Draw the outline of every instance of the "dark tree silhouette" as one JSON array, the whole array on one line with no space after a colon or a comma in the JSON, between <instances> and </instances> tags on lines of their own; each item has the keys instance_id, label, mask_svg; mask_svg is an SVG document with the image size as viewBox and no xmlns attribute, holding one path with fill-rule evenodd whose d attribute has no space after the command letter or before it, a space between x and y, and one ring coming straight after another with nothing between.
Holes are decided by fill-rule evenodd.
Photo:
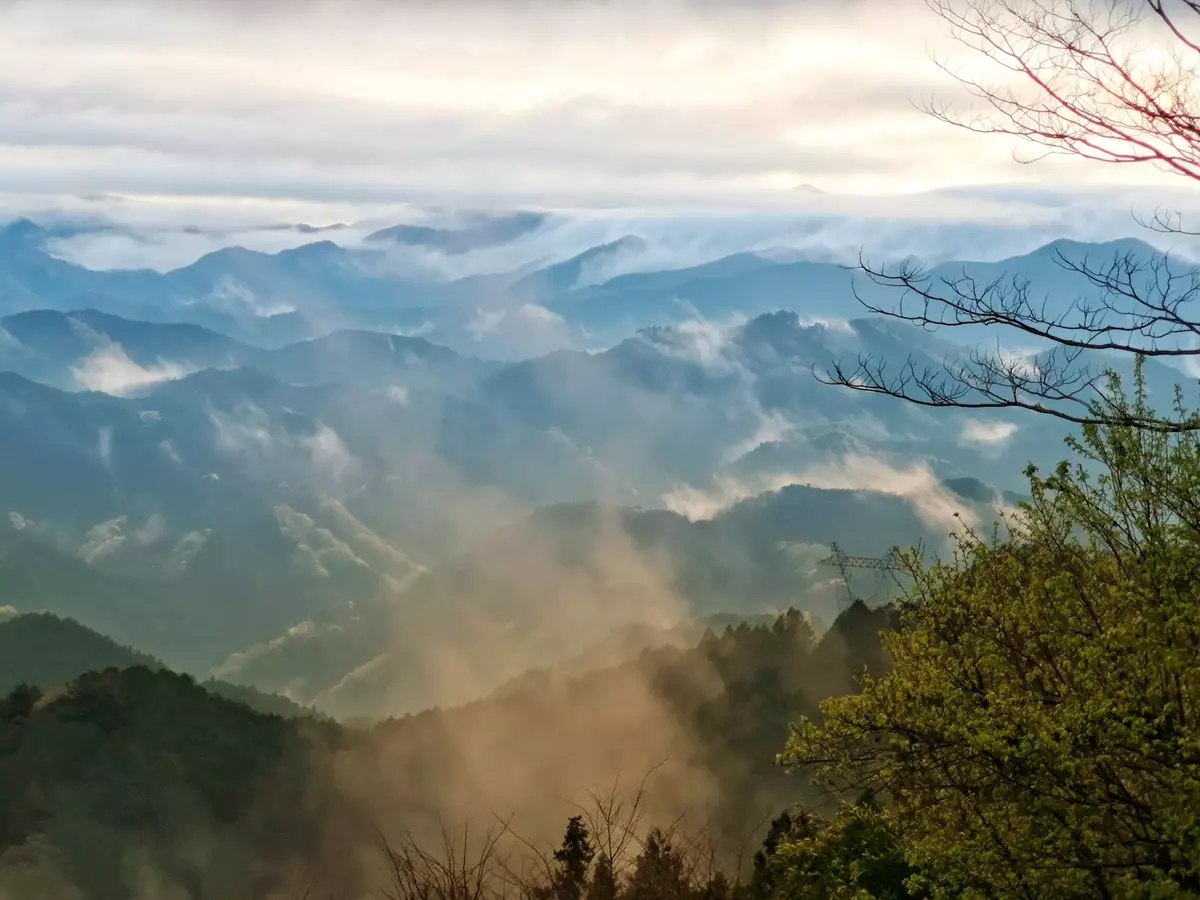
<instances>
[{"instance_id":1,"label":"dark tree silhouette","mask_svg":"<svg viewBox=\"0 0 1200 900\"><path fill-rule=\"evenodd\" d=\"M581 815L570 817L561 847L553 853L558 868L554 875L552 882L554 900L581 900L588 886L588 874L595 852L589 839L590 835Z\"/></svg>"},{"instance_id":2,"label":"dark tree silhouette","mask_svg":"<svg viewBox=\"0 0 1200 900\"><path fill-rule=\"evenodd\" d=\"M932 329L997 325L1046 344L1035 363L980 348L937 368L909 361L897 368L870 356L835 363L818 375L824 382L933 407L1028 410L1080 424L1114 422L1164 432L1200 429L1200 416L1139 413L1112 404L1106 381L1110 369L1093 350L1138 358L1200 356L1200 270L1167 254L1123 253L1104 260L1074 258L1059 250L1054 262L1076 277L1087 296L1050 298L1021 276L980 279L969 274L935 276L918 264L876 265L861 257L857 268L876 286L893 289L900 297L890 305L856 288L856 295L868 311ZM1098 162L1152 166L1190 181L1200 181L1200 97L1196 96L1200 58L1200 3L1195 0L926 0L957 42L993 69L994 81L939 62L978 102L972 111L959 111L952 102L925 102L924 111L943 122L972 132L1013 137L1036 151L1019 161L1031 162L1057 154ZM1159 210L1140 224L1160 233L1187 234L1180 214Z\"/></svg>"}]
</instances>

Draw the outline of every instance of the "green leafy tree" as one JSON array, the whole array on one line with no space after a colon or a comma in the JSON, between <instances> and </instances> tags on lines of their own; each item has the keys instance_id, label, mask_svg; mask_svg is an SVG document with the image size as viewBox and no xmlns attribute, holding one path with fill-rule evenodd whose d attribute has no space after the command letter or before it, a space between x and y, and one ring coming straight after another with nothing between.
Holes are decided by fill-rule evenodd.
<instances>
[{"instance_id":1,"label":"green leafy tree","mask_svg":"<svg viewBox=\"0 0 1200 900\"><path fill-rule=\"evenodd\" d=\"M875 789L885 802L914 873L908 882L936 897L1179 897L1200 895L1200 445L1195 433L1165 434L1130 425L1089 425L1072 445L1079 459L1044 478L1031 468L1032 501L1008 524L1009 532L986 540L963 533L953 559L926 565L912 553L905 556L916 585L901 605L901 627L883 639L895 669L886 677L864 678L861 693L823 703L823 722L802 721L790 740L782 761L794 766L816 765L822 779L843 790ZM1149 415L1139 365L1134 399L1127 401L1114 377L1109 390L1128 408L1125 423Z\"/></svg>"},{"instance_id":2,"label":"green leafy tree","mask_svg":"<svg viewBox=\"0 0 1200 900\"><path fill-rule=\"evenodd\" d=\"M802 823L789 811L784 811L771 822L768 832L760 848L754 855L751 877L748 889L749 896L754 900L767 900L775 895L780 879L781 867L776 864L779 845L792 833L802 827Z\"/></svg>"},{"instance_id":3,"label":"green leafy tree","mask_svg":"<svg viewBox=\"0 0 1200 900\"><path fill-rule=\"evenodd\" d=\"M826 821L811 813L789 816L776 822L761 854L756 856L754 877L751 883L751 896L794 900L907 900L913 896L906 884L911 873L891 817L869 797L857 803L843 805L833 819Z\"/></svg>"}]
</instances>

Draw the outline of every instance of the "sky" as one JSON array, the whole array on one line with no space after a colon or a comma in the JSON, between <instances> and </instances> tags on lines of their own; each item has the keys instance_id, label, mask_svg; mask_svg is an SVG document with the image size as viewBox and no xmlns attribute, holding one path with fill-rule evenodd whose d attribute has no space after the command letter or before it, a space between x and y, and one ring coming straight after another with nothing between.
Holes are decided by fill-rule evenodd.
<instances>
[{"instance_id":1,"label":"sky","mask_svg":"<svg viewBox=\"0 0 1200 900\"><path fill-rule=\"evenodd\" d=\"M1069 206L1080 221L1095 220L1097 203L1131 230L1129 191L1163 183L1147 170L1050 161L1030 167L1013 162L1011 142L966 133L935 121L913 106L925 98L954 96L956 85L930 58L953 51L942 24L920 0L552 0L455 0L441 4L369 0L0 0L0 214L50 209L135 215L145 222L184 216L192 223L335 222L418 219L432 208L528 208L592 215L690 215L805 214L953 220L1058 216ZM953 189L982 185L1009 189L1005 196L958 195ZM1015 189L1050 190L1056 199L1032 203Z\"/></svg>"}]
</instances>

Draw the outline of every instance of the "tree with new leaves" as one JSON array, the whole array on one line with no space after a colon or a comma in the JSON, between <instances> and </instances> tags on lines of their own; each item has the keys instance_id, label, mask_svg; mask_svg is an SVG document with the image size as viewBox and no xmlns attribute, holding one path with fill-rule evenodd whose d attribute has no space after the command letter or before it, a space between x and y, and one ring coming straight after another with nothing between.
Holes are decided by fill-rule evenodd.
<instances>
[{"instance_id":1,"label":"tree with new leaves","mask_svg":"<svg viewBox=\"0 0 1200 900\"><path fill-rule=\"evenodd\" d=\"M891 820L869 795L854 803L843 804L833 817L827 819L810 812L786 812L774 821L760 851L755 855L753 873L747 894L748 900L861 900L908 900L919 895L910 891L906 883L911 873Z\"/></svg>"},{"instance_id":2,"label":"tree with new leaves","mask_svg":"<svg viewBox=\"0 0 1200 900\"><path fill-rule=\"evenodd\" d=\"M926 112L952 127L1011 138L1034 151L1023 162L1058 154L1101 163L1156 167L1188 183L1200 181L1200 3L1193 0L925 0L979 68L956 68L941 64L977 102L965 109L944 100L924 103ZM867 311L935 330L994 325L1044 348L1033 363L1001 351L976 349L941 366L925 367L911 360L901 365L867 356L835 363L819 378L854 390L888 395L929 407L1027 410L1082 424L1112 421L1132 413L1112 406L1104 392L1110 363L1098 353L1176 359L1200 353L1200 271L1173 256L1130 252L1107 258L1080 258L1059 248L1055 262L1083 288L1080 296L1046 296L1046 289L1019 276L979 278L967 272L933 275L920 264L878 265L862 258L858 270L872 283L890 291L856 291ZM1200 417L1167 415L1125 421L1140 427L1171 431L1200 428ZM1142 224L1158 232L1188 234L1180 215L1160 210Z\"/></svg>"},{"instance_id":3,"label":"tree with new leaves","mask_svg":"<svg viewBox=\"0 0 1200 900\"><path fill-rule=\"evenodd\" d=\"M1140 376L1128 402L1114 377L1108 385L1120 422L1087 425L1073 447L1079 459L1044 477L1030 469L1032 499L1001 536L960 535L955 558L928 566L911 554L905 557L916 586L901 603L901 628L883 638L894 665L891 675L863 680L862 693L825 702L822 721L799 723L782 758L792 766L817 766L821 781L852 796L866 789L876 793L914 871L907 884L934 897L1001 898L1180 897L1200 895L1200 434L1149 430L1134 424L1154 419Z\"/></svg>"}]
</instances>

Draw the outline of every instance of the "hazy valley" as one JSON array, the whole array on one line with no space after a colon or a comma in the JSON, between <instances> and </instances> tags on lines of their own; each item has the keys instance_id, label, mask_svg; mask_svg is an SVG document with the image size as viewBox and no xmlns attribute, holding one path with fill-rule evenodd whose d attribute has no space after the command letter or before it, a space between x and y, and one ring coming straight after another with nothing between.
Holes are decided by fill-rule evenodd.
<instances>
[{"instance_id":1,"label":"hazy valley","mask_svg":"<svg viewBox=\"0 0 1200 900\"><path fill-rule=\"evenodd\" d=\"M1192 221L1200 178L1200 3L1147 0L864 0L848 3L483 0L437 3L14 0L0 4L0 900L1183 900L1200 896L1200 248Z\"/></svg>"},{"instance_id":2,"label":"hazy valley","mask_svg":"<svg viewBox=\"0 0 1200 900\"><path fill-rule=\"evenodd\" d=\"M371 322L276 346L256 345L243 328L233 336L211 329L211 284L245 275L251 257L264 304L293 289L292 261L304 259L310 287L363 276L360 253L318 243L276 255L217 252L192 266L210 279L197 289L195 273L94 272L55 261L38 248L35 225L17 222L0 241L55 275L49 297L59 309L31 309L33 286L6 291L1 396L4 470L23 474L0 483L2 584L14 609L64 614L196 675L255 685L335 714L380 716L475 699L531 667L560 665L626 625L666 629L708 614L762 615L794 606L829 624L845 594L834 568L819 565L832 542L865 557L921 542L942 547L956 519L984 529L1017 503L1023 464L1056 462L1065 430L1049 423L917 408L823 386L817 378L833 361L858 355L933 366L969 351L934 334L863 313L849 286L852 273L833 263L779 262L747 253L688 269L629 274L580 290L577 258L492 282L538 284L544 308L630 331L603 350L560 348L512 362L485 358L487 338L457 350ZM153 294L157 322L126 318L138 307L111 286L127 282ZM452 280L422 287L445 307L464 288ZM394 305L412 288L403 278L375 278ZM1036 276L1049 249L1009 263ZM663 322L668 295L692 316ZM494 307L511 313L515 301L502 290L488 296ZM471 241L475 231L446 231L438 239ZM1152 374L1168 386L1176 374L1165 368Z\"/></svg>"}]
</instances>

